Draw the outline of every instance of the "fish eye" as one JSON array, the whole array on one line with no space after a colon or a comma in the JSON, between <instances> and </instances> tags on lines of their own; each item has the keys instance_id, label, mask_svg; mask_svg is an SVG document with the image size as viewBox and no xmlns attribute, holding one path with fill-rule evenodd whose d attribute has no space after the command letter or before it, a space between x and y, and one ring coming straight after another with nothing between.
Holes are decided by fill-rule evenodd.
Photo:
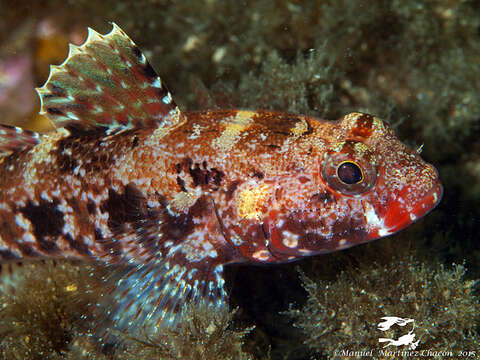
<instances>
[{"instance_id":1,"label":"fish eye","mask_svg":"<svg viewBox=\"0 0 480 360\"><path fill-rule=\"evenodd\" d=\"M363 172L359 165L352 161L344 161L339 164L336 171L338 179L345 184L350 185L357 184L363 181L364 177Z\"/></svg>"},{"instance_id":2,"label":"fish eye","mask_svg":"<svg viewBox=\"0 0 480 360\"><path fill-rule=\"evenodd\" d=\"M342 194L353 196L358 196L367 193L375 185L377 178L377 167L374 153L368 146L361 142L353 140L348 140L333 145L324 155L320 166L322 178L325 182L332 190Z\"/></svg>"}]
</instances>

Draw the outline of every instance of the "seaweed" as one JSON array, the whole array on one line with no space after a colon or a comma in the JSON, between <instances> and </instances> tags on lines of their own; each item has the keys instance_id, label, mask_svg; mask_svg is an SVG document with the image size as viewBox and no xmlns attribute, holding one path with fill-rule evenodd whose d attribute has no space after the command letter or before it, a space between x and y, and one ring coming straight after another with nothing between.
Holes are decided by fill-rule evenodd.
<instances>
[{"instance_id":1,"label":"seaweed","mask_svg":"<svg viewBox=\"0 0 480 360\"><path fill-rule=\"evenodd\" d=\"M463 279L466 271L464 265L455 265L448 271L443 265L437 266L426 265L411 257L406 259L396 259L388 266L380 265L353 267L341 272L334 281L321 281L313 280L300 271L300 276L308 296L307 303L300 309L291 308L286 314L294 318L296 326L302 329L305 335L305 343L311 349L331 359L344 358L342 350L357 351L380 348L378 337L395 338L393 330L386 333L377 330L376 326L384 316L396 316L415 319L416 340L420 340L417 350L446 351L476 351L478 333L480 305L478 295L477 281Z\"/></svg>"},{"instance_id":2,"label":"seaweed","mask_svg":"<svg viewBox=\"0 0 480 360\"><path fill-rule=\"evenodd\" d=\"M76 261L62 260L50 260L39 262L28 262L16 264L2 264L2 272L0 300L1 306L0 315L0 358L5 359L65 359L64 355L72 348L83 342L83 349L94 348L86 340L88 329L92 328L93 323L89 304L95 301L96 296L93 291L101 282L102 268Z\"/></svg>"},{"instance_id":3,"label":"seaweed","mask_svg":"<svg viewBox=\"0 0 480 360\"><path fill-rule=\"evenodd\" d=\"M206 306L193 306L187 309L185 318L177 329L166 330L155 336L146 333L141 337L134 337L127 332L120 334L119 343L102 349L91 332L94 327L95 313L91 304L97 304L104 288L103 278L107 275L107 268L96 264L86 264L79 261L63 260L51 260L45 261L4 265L1 287L0 334L0 358L5 359L105 359L113 357L120 360L139 359L192 359L196 360L235 359L253 359L251 355L243 351L244 338L254 328L234 326L233 316L236 311L231 311L226 307L221 311L213 312Z\"/></svg>"},{"instance_id":4,"label":"seaweed","mask_svg":"<svg viewBox=\"0 0 480 360\"><path fill-rule=\"evenodd\" d=\"M242 347L244 338L253 328L232 329L232 319L235 312L225 308L217 312L213 312L205 305L188 307L186 314L178 329L168 329L154 337L148 334L141 338L130 338L127 333L123 336L130 341L128 347L117 355L120 359L156 359L169 360L184 359L207 360L248 360L253 359L251 355L243 351Z\"/></svg>"}]
</instances>

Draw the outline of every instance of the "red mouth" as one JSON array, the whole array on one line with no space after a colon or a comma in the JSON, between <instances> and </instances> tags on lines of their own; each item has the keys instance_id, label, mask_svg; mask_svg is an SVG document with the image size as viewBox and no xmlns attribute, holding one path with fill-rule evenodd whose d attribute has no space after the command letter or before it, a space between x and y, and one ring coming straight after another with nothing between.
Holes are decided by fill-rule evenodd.
<instances>
[{"instance_id":1,"label":"red mouth","mask_svg":"<svg viewBox=\"0 0 480 360\"><path fill-rule=\"evenodd\" d=\"M391 204L384 218L384 226L390 235L391 234L398 231L417 220L425 215L438 205L443 195L443 186L438 182L425 196L412 207L405 203L404 199L406 194L409 189L407 188L403 189L398 195L397 199Z\"/></svg>"}]
</instances>

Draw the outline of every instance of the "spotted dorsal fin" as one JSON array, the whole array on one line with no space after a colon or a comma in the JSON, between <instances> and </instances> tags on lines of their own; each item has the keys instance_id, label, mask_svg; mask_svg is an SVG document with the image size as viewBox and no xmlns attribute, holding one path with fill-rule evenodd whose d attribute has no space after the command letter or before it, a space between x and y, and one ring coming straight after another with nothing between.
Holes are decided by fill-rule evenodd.
<instances>
[{"instance_id":1,"label":"spotted dorsal fin","mask_svg":"<svg viewBox=\"0 0 480 360\"><path fill-rule=\"evenodd\" d=\"M0 158L9 154L13 152L32 147L41 142L41 135L35 132L27 130L17 127L5 125L0 125Z\"/></svg>"},{"instance_id":2,"label":"spotted dorsal fin","mask_svg":"<svg viewBox=\"0 0 480 360\"><path fill-rule=\"evenodd\" d=\"M181 120L181 114L171 95L136 44L114 23L113 28L107 35L102 35L89 28L87 41L81 46L70 45L68 58L60 66L51 66L49 78L42 88L36 88L41 100L41 113L49 117L57 128L69 126L80 127L85 129L101 126L116 128L125 128L155 126L165 127L177 125Z\"/></svg>"}]
</instances>

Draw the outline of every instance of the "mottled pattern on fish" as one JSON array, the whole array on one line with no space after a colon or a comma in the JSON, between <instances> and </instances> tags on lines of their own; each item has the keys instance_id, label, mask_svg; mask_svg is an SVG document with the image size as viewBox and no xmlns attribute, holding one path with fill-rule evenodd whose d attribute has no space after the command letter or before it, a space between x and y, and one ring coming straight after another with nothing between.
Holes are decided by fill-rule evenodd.
<instances>
[{"instance_id":1,"label":"mottled pattern on fish","mask_svg":"<svg viewBox=\"0 0 480 360\"><path fill-rule=\"evenodd\" d=\"M121 29L115 25L109 34L102 35L90 30L87 42L80 47L71 45L68 58L62 65L52 67L49 79L38 92L42 101L42 110L58 128L54 134L41 135L6 126L0 127L0 256L3 261L48 257L70 257L91 259L111 264L116 278L105 306L108 310L99 327L102 331L112 327L137 332L144 327L153 332L164 326L174 326L181 317L182 304L204 302L213 307L224 306L226 296L222 271L225 264L237 262L279 263L346 248L394 233L424 215L439 202L442 191L436 170L398 140L387 124L372 115L352 113L335 122L305 116L266 111L220 110L182 113L145 57Z\"/></svg>"}]
</instances>

